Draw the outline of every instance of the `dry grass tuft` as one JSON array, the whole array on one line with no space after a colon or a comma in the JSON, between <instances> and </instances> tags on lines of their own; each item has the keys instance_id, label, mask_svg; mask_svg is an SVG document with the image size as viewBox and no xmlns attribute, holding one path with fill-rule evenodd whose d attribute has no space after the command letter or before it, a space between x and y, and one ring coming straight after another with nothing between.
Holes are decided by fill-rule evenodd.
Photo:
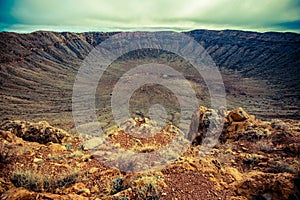
<instances>
[{"instance_id":1,"label":"dry grass tuft","mask_svg":"<svg viewBox=\"0 0 300 200\"><path fill-rule=\"evenodd\" d=\"M11 179L11 182L17 187L23 187L29 190L37 192L48 192L55 193L56 189L63 189L69 187L77 182L80 174L78 170L74 170L69 172L65 172L61 174L57 175L47 175L40 173L42 172L37 172L30 170L22 170L18 169L13 172Z\"/></svg>"}]
</instances>

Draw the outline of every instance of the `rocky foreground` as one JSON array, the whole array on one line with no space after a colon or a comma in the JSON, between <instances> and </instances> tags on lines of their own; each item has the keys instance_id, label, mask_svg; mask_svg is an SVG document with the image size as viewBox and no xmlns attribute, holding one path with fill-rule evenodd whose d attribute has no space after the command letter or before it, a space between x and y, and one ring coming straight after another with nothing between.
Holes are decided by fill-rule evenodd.
<instances>
[{"instance_id":1,"label":"rocky foreground","mask_svg":"<svg viewBox=\"0 0 300 200\"><path fill-rule=\"evenodd\" d=\"M282 120L262 121L246 113L241 107L229 112L212 110L201 106L193 117L193 121L189 137L193 138L193 143L184 154L169 165L159 170L141 173L122 172L117 169L108 167L100 163L95 155L92 155L82 143L79 136L51 126L45 121L34 123L23 121L3 121L0 128L0 199L145 199L268 199L300 199L300 179L299 175L300 165L299 153L300 143L300 122L293 120ZM138 139L128 135L125 131L119 130L112 131L107 136L117 147L140 152L154 151L165 145L176 135L176 129L172 126L168 126L151 138ZM206 136L208 127L223 116L225 121L222 133L219 138L219 143L206 155L200 156L201 143ZM142 126L148 120L131 119L135 126Z\"/></svg>"}]
</instances>

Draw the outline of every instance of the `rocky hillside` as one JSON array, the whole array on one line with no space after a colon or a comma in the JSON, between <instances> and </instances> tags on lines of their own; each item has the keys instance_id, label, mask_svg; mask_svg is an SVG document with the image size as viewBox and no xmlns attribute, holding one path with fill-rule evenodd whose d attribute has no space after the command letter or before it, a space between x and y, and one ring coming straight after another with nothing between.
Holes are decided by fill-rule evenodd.
<instances>
[{"instance_id":1,"label":"rocky hillside","mask_svg":"<svg viewBox=\"0 0 300 200\"><path fill-rule=\"evenodd\" d=\"M222 199L243 200L247 199L264 200L285 200L300 199L300 158L300 115L299 111L300 85L299 73L300 57L300 35L292 33L261 33L238 31L218 31L197 30L186 33L203 45L219 67L223 78L227 96L227 109L214 110L209 108L209 97L207 89L200 76L196 75L191 65L177 56L169 53L149 49L132 52L122 57L112 64L102 76L97 89L96 105L99 122L106 132L105 138L113 144L113 149L99 145L94 148L99 150L94 153L75 130L72 115L72 89L76 74L84 59L94 47L115 33L61 33L40 31L28 34L0 33L0 199L164 199ZM113 123L110 100L113 86L124 73L135 66L152 62L157 62L167 64L182 73L196 90L201 106L190 119L190 129L186 136L191 143L179 157L173 154L174 160L160 168L148 172L133 173L134 166L126 166L127 171L105 165L100 158L111 154L111 150L117 149L144 154L155 152L169 144L181 132L176 126L178 100L166 89L147 85L135 91L131 99L130 110L134 115L124 123L123 130L116 128ZM144 138L133 136L130 132L143 131L151 125L148 116L143 116L150 105L157 102L162 103L168 112L168 121L162 129L150 137ZM155 165L151 157L145 161L137 160L135 166ZM207 152L204 147L210 142L214 143ZM94 125L89 123L81 125L89 128Z\"/></svg>"},{"instance_id":2,"label":"rocky hillside","mask_svg":"<svg viewBox=\"0 0 300 200\"><path fill-rule=\"evenodd\" d=\"M0 127L0 199L12 200L19 199L151 199L226 199L244 200L248 199L263 200L288 200L300 198L299 156L300 148L300 121L288 120L280 120L264 121L257 119L240 108L225 112L221 112L204 107L200 107L194 114L190 137L194 139L193 145L187 148L183 154L171 163L159 169L149 172L138 173L126 172L106 166L97 159L99 154L90 153L77 134L70 134L43 121L36 123L24 121L3 121ZM134 138L124 131L113 130L106 136L116 147L143 153L155 151L164 146L178 133L168 126L151 138ZM212 126L219 118L224 118L225 124L217 145L204 155L202 149L202 140L211 136L207 135L207 127ZM148 120L130 119L136 127L142 127Z\"/></svg>"},{"instance_id":3,"label":"rocky hillside","mask_svg":"<svg viewBox=\"0 0 300 200\"><path fill-rule=\"evenodd\" d=\"M289 33L280 33L272 32L261 34L261 33L238 31L210 31L196 30L188 33L189 35L193 37L203 45L214 59L218 66L240 71L244 75L248 77L254 77L262 79L266 79L275 86L293 90L297 89L299 93L299 74L298 70L300 65L299 54L300 56L300 38L299 34Z\"/></svg>"},{"instance_id":4,"label":"rocky hillside","mask_svg":"<svg viewBox=\"0 0 300 200\"><path fill-rule=\"evenodd\" d=\"M0 33L0 106L1 118L17 119L48 120L60 126L61 122L56 120L62 117L66 119L64 124L72 123L71 106L72 86L77 72L83 59L87 56L91 49L114 33L72 33L64 32L60 33L39 31L30 34ZM237 31L219 31L197 30L185 33L194 38L205 47L221 70L227 93L228 107L233 108L237 106L242 106L258 116L264 118L271 118L275 117L300 119L299 108L299 78L300 38L299 34L287 33L261 33ZM114 74L114 69L121 69L117 63L104 79L102 87L111 86L113 80L118 78L121 74ZM130 55L137 59L158 59L157 54L151 57L152 53L147 52L143 54ZM198 77L188 77L195 86L204 87ZM193 74L190 67L185 67L185 74ZM111 90L105 88L106 95L108 98ZM206 98L202 104L209 106ZM99 116L104 114L99 112Z\"/></svg>"}]
</instances>

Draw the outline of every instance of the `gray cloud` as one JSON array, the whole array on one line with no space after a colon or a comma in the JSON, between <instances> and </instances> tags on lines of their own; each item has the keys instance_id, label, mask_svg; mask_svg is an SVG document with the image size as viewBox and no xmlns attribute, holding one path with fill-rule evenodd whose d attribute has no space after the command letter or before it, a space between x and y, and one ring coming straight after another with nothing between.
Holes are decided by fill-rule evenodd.
<instances>
[{"instance_id":1,"label":"gray cloud","mask_svg":"<svg viewBox=\"0 0 300 200\"><path fill-rule=\"evenodd\" d=\"M291 23L300 20L300 0L251 0L247 1L239 0L145 0L129 0L125 1L119 0L91 0L87 1L71 0L51 0L47 1L33 0L15 0L13 4L2 6L6 9L5 14L0 15L2 20L1 28L6 30L25 31L31 31L41 29L79 31L98 30L100 31L119 30L164 29L185 30L201 28L214 29L238 29L264 31L290 31L299 32L300 28L297 24L290 25Z\"/></svg>"}]
</instances>

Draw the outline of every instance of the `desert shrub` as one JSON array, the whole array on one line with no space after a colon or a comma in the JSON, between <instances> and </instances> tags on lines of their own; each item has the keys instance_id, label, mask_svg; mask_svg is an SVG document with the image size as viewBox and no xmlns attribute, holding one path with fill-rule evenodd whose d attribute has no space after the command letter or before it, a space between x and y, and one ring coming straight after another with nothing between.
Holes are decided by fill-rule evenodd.
<instances>
[{"instance_id":1,"label":"desert shrub","mask_svg":"<svg viewBox=\"0 0 300 200\"><path fill-rule=\"evenodd\" d=\"M289 129L289 125L284 122L281 120L277 119L273 119L271 122L271 127L278 130L285 130L285 131Z\"/></svg>"},{"instance_id":2,"label":"desert shrub","mask_svg":"<svg viewBox=\"0 0 300 200\"><path fill-rule=\"evenodd\" d=\"M0 143L0 163L8 163L12 160L14 156L13 157L14 152L8 145L4 143Z\"/></svg>"},{"instance_id":3,"label":"desert shrub","mask_svg":"<svg viewBox=\"0 0 300 200\"><path fill-rule=\"evenodd\" d=\"M121 178L120 177L112 181L110 185L108 185L108 193L112 195L127 189L130 188L132 189L134 195L134 199L155 200L160 199L161 195L162 195L162 191L166 186L165 182L164 181L163 176L160 172L160 174L147 174L141 175L143 174L138 174ZM127 199L127 197L122 197L118 199Z\"/></svg>"},{"instance_id":4,"label":"desert shrub","mask_svg":"<svg viewBox=\"0 0 300 200\"><path fill-rule=\"evenodd\" d=\"M112 181L110 188L110 189L109 193L111 194L115 194L123 190L124 189L126 189L122 186L123 182L123 178L120 177Z\"/></svg>"},{"instance_id":5,"label":"desert shrub","mask_svg":"<svg viewBox=\"0 0 300 200\"><path fill-rule=\"evenodd\" d=\"M244 158L243 161L244 164L253 165L257 165L259 162L259 158L255 155L251 154L250 156Z\"/></svg>"},{"instance_id":6,"label":"desert shrub","mask_svg":"<svg viewBox=\"0 0 300 200\"><path fill-rule=\"evenodd\" d=\"M28 171L16 171L14 172L12 177L11 178L11 182L17 187L23 187L30 190L38 192L42 191L43 181L45 180L42 180L43 177L36 173L33 173L32 171L26 170Z\"/></svg>"},{"instance_id":7,"label":"desert shrub","mask_svg":"<svg viewBox=\"0 0 300 200\"><path fill-rule=\"evenodd\" d=\"M272 151L273 149L272 144L271 142L267 140L268 141L262 140L257 142L256 141L256 146L259 151L268 152Z\"/></svg>"},{"instance_id":8,"label":"desert shrub","mask_svg":"<svg viewBox=\"0 0 300 200\"><path fill-rule=\"evenodd\" d=\"M74 148L72 146L70 143L66 143L65 146L68 151Z\"/></svg>"},{"instance_id":9,"label":"desert shrub","mask_svg":"<svg viewBox=\"0 0 300 200\"><path fill-rule=\"evenodd\" d=\"M29 190L31 190L37 192L50 192L54 193L57 188L61 189L69 187L77 182L79 175L79 171L75 170L71 172L66 172L62 174L58 175L45 175L40 172L36 172L31 170L15 170L11 178L11 182L17 187L23 187Z\"/></svg>"},{"instance_id":10,"label":"desert shrub","mask_svg":"<svg viewBox=\"0 0 300 200\"><path fill-rule=\"evenodd\" d=\"M273 173L283 173L285 172L294 174L298 172L297 171L292 165L279 161L275 162L271 167L270 165L270 172Z\"/></svg>"},{"instance_id":11,"label":"desert shrub","mask_svg":"<svg viewBox=\"0 0 300 200\"><path fill-rule=\"evenodd\" d=\"M162 190L165 186L165 184L163 180L160 176L142 176L132 182L132 187L136 192L136 197L137 199L154 200L160 199L160 198L162 194Z\"/></svg>"},{"instance_id":12,"label":"desert shrub","mask_svg":"<svg viewBox=\"0 0 300 200\"><path fill-rule=\"evenodd\" d=\"M49 184L50 182L49 187L46 188L52 190L53 190L57 188L67 188L76 183L78 179L79 175L79 172L75 171L73 172L71 172L60 175L58 178L52 176L50 179ZM52 185L50 185L51 184L52 182Z\"/></svg>"}]
</instances>

